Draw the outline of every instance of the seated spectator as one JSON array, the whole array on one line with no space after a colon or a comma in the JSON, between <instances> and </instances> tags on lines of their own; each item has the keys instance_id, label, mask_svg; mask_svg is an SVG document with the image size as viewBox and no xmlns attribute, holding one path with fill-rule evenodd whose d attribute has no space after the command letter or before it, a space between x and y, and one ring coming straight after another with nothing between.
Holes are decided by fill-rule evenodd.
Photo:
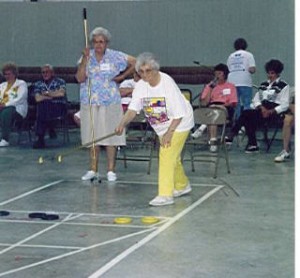
<instances>
[{"instance_id":1,"label":"seated spectator","mask_svg":"<svg viewBox=\"0 0 300 278\"><path fill-rule=\"evenodd\" d=\"M290 139L291 141L292 130L294 126L295 120L295 105L294 100L290 105L288 110L286 114L285 114L282 132L283 142L283 150L275 157L274 161L277 162L283 162L289 159L290 157Z\"/></svg>"},{"instance_id":2,"label":"seated spectator","mask_svg":"<svg viewBox=\"0 0 300 278\"><path fill-rule=\"evenodd\" d=\"M267 74L268 80L260 84L259 91L255 95L252 101L253 109L243 111L240 117L232 128L231 133L227 140L228 145L232 143L233 137L237 135L241 127L244 126L246 134L248 138L248 143L245 150L246 153L254 153L259 151L256 138L256 131L258 127L263 125L267 121L272 121L279 117L282 117L289 107L289 85L279 77L284 68L282 61L272 59L265 64L265 70Z\"/></svg>"},{"instance_id":3,"label":"seated spectator","mask_svg":"<svg viewBox=\"0 0 300 278\"><path fill-rule=\"evenodd\" d=\"M76 112L73 116L74 121L79 128L80 126L80 110Z\"/></svg>"},{"instance_id":4,"label":"seated spectator","mask_svg":"<svg viewBox=\"0 0 300 278\"><path fill-rule=\"evenodd\" d=\"M50 138L56 138L56 134L54 124L55 124L54 119L63 116L66 112L66 105L67 101L66 92L66 83L62 78L55 77L53 68L50 64L45 64L41 69L42 76L43 80L37 81L34 85L34 94L37 105L36 129L36 133L38 140L33 144L33 148L45 148L45 142L44 138L47 129L49 129L49 134Z\"/></svg>"},{"instance_id":5,"label":"seated spectator","mask_svg":"<svg viewBox=\"0 0 300 278\"><path fill-rule=\"evenodd\" d=\"M211 107L216 106L223 107L227 109L229 119L232 120L234 113L234 108L237 103L237 98L236 87L231 83L227 82L227 78L229 73L228 67L224 64L219 64L214 67L214 73L215 77L214 80L207 84L204 89L200 97L201 99L201 106ZM209 126L210 148L210 152L217 152L216 140L217 142L217 126L213 125ZM202 125L191 135L194 139L200 137L205 129L206 129L206 125Z\"/></svg>"},{"instance_id":6,"label":"seated spectator","mask_svg":"<svg viewBox=\"0 0 300 278\"><path fill-rule=\"evenodd\" d=\"M9 138L12 126L13 126L14 122L22 121L26 117L28 109L27 98L28 90L26 82L17 78L18 73L17 66L12 63L8 63L3 66L2 71L4 77L6 81L0 84L0 122L2 134L1 136L0 147L5 147L9 146Z\"/></svg>"},{"instance_id":7,"label":"seated spectator","mask_svg":"<svg viewBox=\"0 0 300 278\"><path fill-rule=\"evenodd\" d=\"M137 72L134 72L133 74L133 78L131 79L127 79L122 82L119 87L120 92L121 96L121 102L124 112L126 112L128 106L131 100L133 90L135 86L135 85L140 79L141 78Z\"/></svg>"}]
</instances>

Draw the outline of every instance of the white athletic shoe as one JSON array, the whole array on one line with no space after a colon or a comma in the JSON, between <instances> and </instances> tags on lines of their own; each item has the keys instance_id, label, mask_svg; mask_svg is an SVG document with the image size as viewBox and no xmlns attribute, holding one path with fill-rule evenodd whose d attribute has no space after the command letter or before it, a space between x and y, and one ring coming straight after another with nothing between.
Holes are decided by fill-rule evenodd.
<instances>
[{"instance_id":1,"label":"white athletic shoe","mask_svg":"<svg viewBox=\"0 0 300 278\"><path fill-rule=\"evenodd\" d=\"M82 180L85 181L90 180L94 178L98 177L98 175L95 171L91 170L89 171L87 171L86 174L81 177Z\"/></svg>"},{"instance_id":2,"label":"white athletic shoe","mask_svg":"<svg viewBox=\"0 0 300 278\"><path fill-rule=\"evenodd\" d=\"M191 135L192 138L196 139L202 136L203 135L203 131L198 128L198 129L195 130Z\"/></svg>"},{"instance_id":3,"label":"white athletic shoe","mask_svg":"<svg viewBox=\"0 0 300 278\"><path fill-rule=\"evenodd\" d=\"M209 148L210 152L215 153L218 151L217 140L218 139L211 139L209 142L210 147Z\"/></svg>"},{"instance_id":4,"label":"white athletic shoe","mask_svg":"<svg viewBox=\"0 0 300 278\"><path fill-rule=\"evenodd\" d=\"M240 135L246 134L245 133L245 128L246 127L242 126L238 133Z\"/></svg>"},{"instance_id":5,"label":"white athletic shoe","mask_svg":"<svg viewBox=\"0 0 300 278\"><path fill-rule=\"evenodd\" d=\"M186 187L184 189L180 190L178 190L174 189L173 192L173 197L176 197L174 198L179 197L185 195L191 192L192 190L191 185L190 187L190 183L188 183Z\"/></svg>"},{"instance_id":6,"label":"white athletic shoe","mask_svg":"<svg viewBox=\"0 0 300 278\"><path fill-rule=\"evenodd\" d=\"M107 180L110 181L116 181L117 180L117 176L116 173L115 173L111 171L110 170L107 174Z\"/></svg>"},{"instance_id":7,"label":"white athletic shoe","mask_svg":"<svg viewBox=\"0 0 300 278\"><path fill-rule=\"evenodd\" d=\"M149 205L154 206L161 206L170 205L174 203L174 201L173 197L161 196L156 196L154 199L149 202Z\"/></svg>"},{"instance_id":8,"label":"white athletic shoe","mask_svg":"<svg viewBox=\"0 0 300 278\"><path fill-rule=\"evenodd\" d=\"M9 146L9 142L5 141L7 140L2 139L0 142L0 147L5 147Z\"/></svg>"},{"instance_id":9,"label":"white athletic shoe","mask_svg":"<svg viewBox=\"0 0 300 278\"><path fill-rule=\"evenodd\" d=\"M278 155L278 156L275 157L274 161L277 162L283 162L290 158L290 152L289 154L286 150L282 150Z\"/></svg>"}]
</instances>

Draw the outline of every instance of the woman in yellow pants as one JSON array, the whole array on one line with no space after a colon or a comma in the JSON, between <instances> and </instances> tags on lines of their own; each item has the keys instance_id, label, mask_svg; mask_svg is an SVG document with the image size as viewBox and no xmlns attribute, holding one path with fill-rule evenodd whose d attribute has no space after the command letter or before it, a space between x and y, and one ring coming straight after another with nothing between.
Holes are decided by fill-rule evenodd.
<instances>
[{"instance_id":1,"label":"woman in yellow pants","mask_svg":"<svg viewBox=\"0 0 300 278\"><path fill-rule=\"evenodd\" d=\"M158 184L158 194L149 204L153 206L160 206L174 204L174 197L178 197L187 194L192 190L188 179L184 171L181 161L181 153L190 130L194 126L193 111L191 104L187 101L174 81L169 75L159 71L160 66L157 60L152 53L143 53L138 56L135 67L142 79L136 85L132 95L132 99L126 112L117 128L115 130L117 134L121 134L128 123L133 120L137 113L142 109L148 121L159 137L160 142Z\"/></svg>"}]
</instances>

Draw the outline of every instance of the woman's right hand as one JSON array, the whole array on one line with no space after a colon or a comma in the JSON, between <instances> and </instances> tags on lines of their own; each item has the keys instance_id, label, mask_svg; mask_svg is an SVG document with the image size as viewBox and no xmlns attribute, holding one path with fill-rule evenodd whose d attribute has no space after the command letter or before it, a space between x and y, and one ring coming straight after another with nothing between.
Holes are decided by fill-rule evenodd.
<instances>
[{"instance_id":1,"label":"woman's right hand","mask_svg":"<svg viewBox=\"0 0 300 278\"><path fill-rule=\"evenodd\" d=\"M116 135L122 135L122 134L124 130L124 126L122 125L120 125L116 127L115 130Z\"/></svg>"},{"instance_id":2,"label":"woman's right hand","mask_svg":"<svg viewBox=\"0 0 300 278\"><path fill-rule=\"evenodd\" d=\"M88 48L84 48L82 52L83 58L89 59L90 53L90 49Z\"/></svg>"}]
</instances>

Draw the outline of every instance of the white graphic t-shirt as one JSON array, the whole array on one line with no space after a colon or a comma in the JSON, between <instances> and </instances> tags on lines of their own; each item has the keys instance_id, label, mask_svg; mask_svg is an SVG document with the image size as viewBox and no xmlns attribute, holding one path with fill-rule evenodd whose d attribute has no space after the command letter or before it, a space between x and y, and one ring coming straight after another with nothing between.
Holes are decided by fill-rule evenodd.
<instances>
[{"instance_id":1,"label":"white graphic t-shirt","mask_svg":"<svg viewBox=\"0 0 300 278\"><path fill-rule=\"evenodd\" d=\"M255 62L254 57L250 52L243 50L238 50L230 55L228 58L227 63L228 68L230 72L228 76L228 82L232 83L236 86L243 86L252 87L252 79L250 71L249 73L249 68L251 67L255 67Z\"/></svg>"},{"instance_id":2,"label":"white graphic t-shirt","mask_svg":"<svg viewBox=\"0 0 300 278\"><path fill-rule=\"evenodd\" d=\"M138 112L143 110L148 121L158 135L161 136L167 131L173 119L183 118L178 126L177 125L176 131L181 132L190 130L194 126L193 111L192 107L186 99L172 78L164 73L160 72L161 79L158 85L154 87L150 86L148 83L141 80L137 83L132 95L132 99L129 105L128 109Z\"/></svg>"}]
</instances>

